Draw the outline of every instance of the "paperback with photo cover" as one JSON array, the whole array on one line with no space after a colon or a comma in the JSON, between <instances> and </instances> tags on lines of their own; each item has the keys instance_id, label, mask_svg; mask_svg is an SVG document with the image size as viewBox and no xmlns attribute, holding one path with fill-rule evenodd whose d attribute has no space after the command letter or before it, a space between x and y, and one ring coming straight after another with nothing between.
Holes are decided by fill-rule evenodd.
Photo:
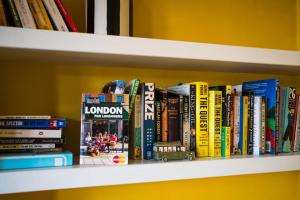
<instances>
[{"instance_id":1,"label":"paperback with photo cover","mask_svg":"<svg viewBox=\"0 0 300 200\"><path fill-rule=\"evenodd\" d=\"M121 165L128 164L128 140L129 122L128 118L129 106L129 94L101 94L82 94L81 130L80 151L80 164L101 165Z\"/></svg>"}]
</instances>

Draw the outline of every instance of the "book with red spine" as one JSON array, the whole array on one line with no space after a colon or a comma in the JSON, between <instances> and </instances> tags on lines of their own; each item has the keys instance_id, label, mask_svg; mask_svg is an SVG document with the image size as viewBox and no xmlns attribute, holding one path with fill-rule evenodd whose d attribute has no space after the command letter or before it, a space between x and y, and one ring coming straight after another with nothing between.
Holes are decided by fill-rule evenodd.
<instances>
[{"instance_id":1,"label":"book with red spine","mask_svg":"<svg viewBox=\"0 0 300 200\"><path fill-rule=\"evenodd\" d=\"M58 8L70 31L74 32L78 32L78 29L76 25L71 17L65 8L65 7L62 2L62 0L55 0L55 2Z\"/></svg>"}]
</instances>

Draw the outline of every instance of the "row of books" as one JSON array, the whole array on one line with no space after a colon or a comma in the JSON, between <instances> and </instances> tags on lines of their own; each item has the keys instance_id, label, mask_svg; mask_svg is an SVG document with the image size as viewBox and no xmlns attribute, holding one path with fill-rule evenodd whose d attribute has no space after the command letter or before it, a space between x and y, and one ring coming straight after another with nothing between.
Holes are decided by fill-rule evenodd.
<instances>
[{"instance_id":1,"label":"row of books","mask_svg":"<svg viewBox=\"0 0 300 200\"><path fill-rule=\"evenodd\" d=\"M8 26L28 28L37 29L42 29L63 31L67 31L78 32L77 27L63 4L62 0L0 0L0 26Z\"/></svg>"},{"instance_id":2,"label":"row of books","mask_svg":"<svg viewBox=\"0 0 300 200\"><path fill-rule=\"evenodd\" d=\"M140 89L136 96L131 121L132 127L130 133L130 157L133 159L153 159L153 153L152 149L155 142L168 142L181 141L182 145L191 151L195 151L197 157L204 157L209 156L214 157L236 155L261 155L265 153L276 154L284 152L292 152L299 151L299 136L300 110L298 104L299 98L294 87L280 87L277 80L261 80L257 81L244 82L240 85L209 86L207 82L197 82L170 87L163 89L154 87L154 83L148 83L140 84Z\"/></svg>"},{"instance_id":3,"label":"row of books","mask_svg":"<svg viewBox=\"0 0 300 200\"><path fill-rule=\"evenodd\" d=\"M42 167L61 166L72 165L72 153L68 152L63 152L62 149L64 142L64 137L61 130L66 127L66 119L61 119L51 118L51 116L0 116L0 169L10 169L27 168Z\"/></svg>"},{"instance_id":4,"label":"row of books","mask_svg":"<svg viewBox=\"0 0 300 200\"><path fill-rule=\"evenodd\" d=\"M81 164L127 164L128 158L138 160L152 160L155 156L156 144L160 144L161 149L182 149L196 153L196 157L213 157L237 155L251 155L258 156L266 153L275 154L286 152L299 151L299 135L300 109L298 105L299 98L296 94L294 87L280 87L276 79L245 82L240 85L209 86L208 82L195 82L162 88L156 87L154 82L142 83L137 78L127 83L120 80L113 81L105 85L100 94L85 94L82 103L81 159ZM119 147L112 151L110 140L112 135ZM177 145L179 140L183 148ZM115 113L118 108L120 112ZM123 162L119 162L120 158Z\"/></svg>"}]
</instances>

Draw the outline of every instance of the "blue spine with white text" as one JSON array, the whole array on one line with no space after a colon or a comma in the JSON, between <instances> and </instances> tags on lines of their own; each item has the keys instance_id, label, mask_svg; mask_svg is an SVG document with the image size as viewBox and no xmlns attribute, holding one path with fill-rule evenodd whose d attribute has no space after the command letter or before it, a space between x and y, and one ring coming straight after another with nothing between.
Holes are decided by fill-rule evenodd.
<instances>
[{"instance_id":1,"label":"blue spine with white text","mask_svg":"<svg viewBox=\"0 0 300 200\"><path fill-rule=\"evenodd\" d=\"M143 101L142 100L143 108L143 119L142 117L143 125L143 158L147 160L153 159L153 148L155 132L155 114L154 109L155 91L155 87L154 83L145 83L143 86L143 91L142 95Z\"/></svg>"},{"instance_id":2,"label":"blue spine with white text","mask_svg":"<svg viewBox=\"0 0 300 200\"><path fill-rule=\"evenodd\" d=\"M53 129L66 128L66 119L56 119L52 118L50 119L0 119L0 129Z\"/></svg>"}]
</instances>

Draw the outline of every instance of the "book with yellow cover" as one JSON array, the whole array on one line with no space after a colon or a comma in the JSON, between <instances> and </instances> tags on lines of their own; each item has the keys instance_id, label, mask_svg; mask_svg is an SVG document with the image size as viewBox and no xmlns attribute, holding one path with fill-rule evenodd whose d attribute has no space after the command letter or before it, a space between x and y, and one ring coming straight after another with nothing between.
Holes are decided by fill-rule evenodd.
<instances>
[{"instance_id":1,"label":"book with yellow cover","mask_svg":"<svg viewBox=\"0 0 300 200\"><path fill-rule=\"evenodd\" d=\"M209 154L208 148L209 144L208 127L208 83L206 82L194 82L190 84L195 84L196 86L196 156L199 157L207 157Z\"/></svg>"},{"instance_id":2,"label":"book with yellow cover","mask_svg":"<svg viewBox=\"0 0 300 200\"><path fill-rule=\"evenodd\" d=\"M27 0L28 4L34 18L37 25L39 29L44 29L53 30L53 28L46 11L44 6L42 0Z\"/></svg>"},{"instance_id":3,"label":"book with yellow cover","mask_svg":"<svg viewBox=\"0 0 300 200\"><path fill-rule=\"evenodd\" d=\"M225 157L230 156L230 152L231 136L230 138L231 134L231 128L226 126L225 128L223 125L222 130L222 142L221 146L222 150L221 151L222 157Z\"/></svg>"},{"instance_id":4,"label":"book with yellow cover","mask_svg":"<svg viewBox=\"0 0 300 200\"><path fill-rule=\"evenodd\" d=\"M209 142L209 156L212 157L221 157L221 135L222 129L222 92L220 91L209 91Z\"/></svg>"}]
</instances>

